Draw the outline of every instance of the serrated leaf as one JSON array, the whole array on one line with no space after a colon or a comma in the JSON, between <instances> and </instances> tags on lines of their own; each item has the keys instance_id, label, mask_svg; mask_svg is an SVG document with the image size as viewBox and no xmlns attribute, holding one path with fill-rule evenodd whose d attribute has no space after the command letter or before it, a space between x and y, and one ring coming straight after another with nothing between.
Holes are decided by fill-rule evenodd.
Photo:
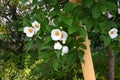
<instances>
[{"instance_id":1,"label":"serrated leaf","mask_svg":"<svg viewBox=\"0 0 120 80\"><path fill-rule=\"evenodd\" d=\"M80 29L79 28L78 26L72 26L68 28L69 34L71 34L76 32Z\"/></svg>"},{"instance_id":2,"label":"serrated leaf","mask_svg":"<svg viewBox=\"0 0 120 80\"><path fill-rule=\"evenodd\" d=\"M57 72L58 66L58 61L56 57L52 62L53 67Z\"/></svg>"},{"instance_id":3,"label":"serrated leaf","mask_svg":"<svg viewBox=\"0 0 120 80\"><path fill-rule=\"evenodd\" d=\"M69 19L64 19L64 23L65 23L70 26L72 25L73 19L71 18L67 18Z\"/></svg>"},{"instance_id":4,"label":"serrated leaf","mask_svg":"<svg viewBox=\"0 0 120 80\"><path fill-rule=\"evenodd\" d=\"M107 7L102 5L101 4L100 9L101 11L106 13L107 11Z\"/></svg>"},{"instance_id":5,"label":"serrated leaf","mask_svg":"<svg viewBox=\"0 0 120 80\"><path fill-rule=\"evenodd\" d=\"M74 63L76 59L76 55L74 54L70 54L69 58L68 56L67 59L67 64L70 66Z\"/></svg>"},{"instance_id":6,"label":"serrated leaf","mask_svg":"<svg viewBox=\"0 0 120 80\"><path fill-rule=\"evenodd\" d=\"M104 36L104 46L106 47L110 44L111 40L109 36Z\"/></svg>"},{"instance_id":7,"label":"serrated leaf","mask_svg":"<svg viewBox=\"0 0 120 80\"><path fill-rule=\"evenodd\" d=\"M92 20L88 18L83 19L82 21L86 26L88 30L90 30L93 24Z\"/></svg>"},{"instance_id":8,"label":"serrated leaf","mask_svg":"<svg viewBox=\"0 0 120 80\"><path fill-rule=\"evenodd\" d=\"M81 35L84 39L85 41L87 34L87 33L85 29L86 28L80 27L79 31Z\"/></svg>"},{"instance_id":9,"label":"serrated leaf","mask_svg":"<svg viewBox=\"0 0 120 80\"><path fill-rule=\"evenodd\" d=\"M69 2L65 4L64 9L66 12L69 12L73 10L77 5L70 2Z\"/></svg>"},{"instance_id":10,"label":"serrated leaf","mask_svg":"<svg viewBox=\"0 0 120 80\"><path fill-rule=\"evenodd\" d=\"M25 50L26 48L26 53L29 51L33 43L33 40L29 41L26 45Z\"/></svg>"},{"instance_id":11,"label":"serrated leaf","mask_svg":"<svg viewBox=\"0 0 120 80\"><path fill-rule=\"evenodd\" d=\"M73 22L73 18L66 16L64 16L64 13L61 17L60 15L60 19L65 23L70 26L71 26Z\"/></svg>"},{"instance_id":12,"label":"serrated leaf","mask_svg":"<svg viewBox=\"0 0 120 80\"><path fill-rule=\"evenodd\" d=\"M78 52L78 57L82 63L85 63L83 56L84 56L84 51L80 50Z\"/></svg>"},{"instance_id":13,"label":"serrated leaf","mask_svg":"<svg viewBox=\"0 0 120 80\"><path fill-rule=\"evenodd\" d=\"M88 8L90 8L92 6L93 2L93 0L85 0L85 3Z\"/></svg>"},{"instance_id":14,"label":"serrated leaf","mask_svg":"<svg viewBox=\"0 0 120 80\"><path fill-rule=\"evenodd\" d=\"M117 8L116 4L110 1L106 1L102 4L104 4L104 6L106 6L108 10L116 10Z\"/></svg>"},{"instance_id":15,"label":"serrated leaf","mask_svg":"<svg viewBox=\"0 0 120 80\"><path fill-rule=\"evenodd\" d=\"M29 20L25 18L23 20L23 26L29 26L30 24L30 20Z\"/></svg>"},{"instance_id":16,"label":"serrated leaf","mask_svg":"<svg viewBox=\"0 0 120 80\"><path fill-rule=\"evenodd\" d=\"M22 2L21 0L22 4L24 4L29 0L22 0Z\"/></svg>"},{"instance_id":17,"label":"serrated leaf","mask_svg":"<svg viewBox=\"0 0 120 80\"><path fill-rule=\"evenodd\" d=\"M50 42L51 41L51 37L47 37L45 40L46 41L42 44L46 44Z\"/></svg>"},{"instance_id":18,"label":"serrated leaf","mask_svg":"<svg viewBox=\"0 0 120 80\"><path fill-rule=\"evenodd\" d=\"M52 51L46 51L44 52L40 52L39 54L39 58L52 58L50 57L54 54L53 53Z\"/></svg>"},{"instance_id":19,"label":"serrated leaf","mask_svg":"<svg viewBox=\"0 0 120 80\"><path fill-rule=\"evenodd\" d=\"M99 6L95 5L97 6L93 6L92 11L92 16L96 19L98 19L100 17L101 13Z\"/></svg>"},{"instance_id":20,"label":"serrated leaf","mask_svg":"<svg viewBox=\"0 0 120 80\"><path fill-rule=\"evenodd\" d=\"M79 47L83 49L87 49L85 44L81 44L83 43L79 44Z\"/></svg>"},{"instance_id":21,"label":"serrated leaf","mask_svg":"<svg viewBox=\"0 0 120 80\"><path fill-rule=\"evenodd\" d=\"M49 0L49 1L52 5L56 5L58 2L58 0Z\"/></svg>"}]
</instances>

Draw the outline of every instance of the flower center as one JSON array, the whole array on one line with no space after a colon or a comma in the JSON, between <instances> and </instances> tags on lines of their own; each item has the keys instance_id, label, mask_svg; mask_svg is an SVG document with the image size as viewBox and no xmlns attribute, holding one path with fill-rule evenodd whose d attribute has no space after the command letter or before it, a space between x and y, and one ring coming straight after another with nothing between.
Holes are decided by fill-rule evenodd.
<instances>
[{"instance_id":1,"label":"flower center","mask_svg":"<svg viewBox=\"0 0 120 80\"><path fill-rule=\"evenodd\" d=\"M62 39L64 36L64 34L62 34L61 37Z\"/></svg>"},{"instance_id":2,"label":"flower center","mask_svg":"<svg viewBox=\"0 0 120 80\"><path fill-rule=\"evenodd\" d=\"M35 24L35 28L39 28L39 25L37 24Z\"/></svg>"},{"instance_id":3,"label":"flower center","mask_svg":"<svg viewBox=\"0 0 120 80\"><path fill-rule=\"evenodd\" d=\"M111 31L110 33L111 35L114 34L114 31Z\"/></svg>"},{"instance_id":4,"label":"flower center","mask_svg":"<svg viewBox=\"0 0 120 80\"><path fill-rule=\"evenodd\" d=\"M55 36L59 36L60 34L57 30L55 33Z\"/></svg>"},{"instance_id":5,"label":"flower center","mask_svg":"<svg viewBox=\"0 0 120 80\"><path fill-rule=\"evenodd\" d=\"M33 29L31 28L27 31L30 33L34 32L33 31Z\"/></svg>"}]
</instances>

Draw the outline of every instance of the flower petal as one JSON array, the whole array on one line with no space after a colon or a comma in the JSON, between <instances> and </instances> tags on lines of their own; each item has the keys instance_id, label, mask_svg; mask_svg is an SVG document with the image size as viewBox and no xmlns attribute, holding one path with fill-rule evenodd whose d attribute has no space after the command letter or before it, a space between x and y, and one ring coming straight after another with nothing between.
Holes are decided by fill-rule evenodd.
<instances>
[{"instance_id":1,"label":"flower petal","mask_svg":"<svg viewBox=\"0 0 120 80\"><path fill-rule=\"evenodd\" d=\"M29 37L33 37L34 33L26 33L26 36Z\"/></svg>"},{"instance_id":2,"label":"flower petal","mask_svg":"<svg viewBox=\"0 0 120 80\"><path fill-rule=\"evenodd\" d=\"M115 28L113 28L109 31L109 35L111 38L112 39L116 38L118 36L117 32L119 31Z\"/></svg>"},{"instance_id":3,"label":"flower petal","mask_svg":"<svg viewBox=\"0 0 120 80\"><path fill-rule=\"evenodd\" d=\"M54 45L54 49L55 49L59 50L62 49L62 45L58 42L57 41Z\"/></svg>"},{"instance_id":4,"label":"flower petal","mask_svg":"<svg viewBox=\"0 0 120 80\"><path fill-rule=\"evenodd\" d=\"M118 8L118 14L120 14L120 8Z\"/></svg>"},{"instance_id":5,"label":"flower petal","mask_svg":"<svg viewBox=\"0 0 120 80\"><path fill-rule=\"evenodd\" d=\"M35 20L32 24L33 28L34 26L35 32L36 34L38 30L39 32L40 28L40 24L36 21Z\"/></svg>"},{"instance_id":6,"label":"flower petal","mask_svg":"<svg viewBox=\"0 0 120 80\"><path fill-rule=\"evenodd\" d=\"M113 17L113 15L112 14L108 12L108 15L107 15L109 19Z\"/></svg>"},{"instance_id":7,"label":"flower petal","mask_svg":"<svg viewBox=\"0 0 120 80\"><path fill-rule=\"evenodd\" d=\"M24 33L28 33L27 32L29 28L30 27L25 27L23 31Z\"/></svg>"},{"instance_id":8,"label":"flower petal","mask_svg":"<svg viewBox=\"0 0 120 80\"><path fill-rule=\"evenodd\" d=\"M61 39L62 41L66 41L67 40L68 34L64 31L60 32L62 33Z\"/></svg>"},{"instance_id":9,"label":"flower petal","mask_svg":"<svg viewBox=\"0 0 120 80\"><path fill-rule=\"evenodd\" d=\"M69 51L69 50L68 46L63 46L62 51L62 57L65 53L66 55Z\"/></svg>"},{"instance_id":10,"label":"flower petal","mask_svg":"<svg viewBox=\"0 0 120 80\"><path fill-rule=\"evenodd\" d=\"M24 30L26 34L27 37L32 37L34 34L34 28L30 27L26 27Z\"/></svg>"}]
</instances>

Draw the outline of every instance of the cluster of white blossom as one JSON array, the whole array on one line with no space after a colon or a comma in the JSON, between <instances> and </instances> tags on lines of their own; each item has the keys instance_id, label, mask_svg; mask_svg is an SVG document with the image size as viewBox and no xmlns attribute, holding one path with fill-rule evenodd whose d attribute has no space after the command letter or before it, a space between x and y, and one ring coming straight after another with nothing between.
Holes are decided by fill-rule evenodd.
<instances>
[{"instance_id":1,"label":"cluster of white blossom","mask_svg":"<svg viewBox=\"0 0 120 80\"><path fill-rule=\"evenodd\" d=\"M118 34L117 32L118 32L117 28L112 28L109 32L109 37L110 35L111 39L113 39L117 38ZM117 11L119 15L120 13L120 4L119 0L118 0L117 4L118 8L117 10L119 11ZM109 11L107 15L109 19L113 18L115 16L113 15L112 15Z\"/></svg>"},{"instance_id":2,"label":"cluster of white blossom","mask_svg":"<svg viewBox=\"0 0 120 80\"><path fill-rule=\"evenodd\" d=\"M69 50L68 46L64 46L59 42L63 42L61 43L65 44L68 37L68 34L64 31L59 30L61 29L53 29L51 32L51 37L53 41L57 41L54 43L54 49L57 50L61 50L62 48L62 54L61 52L62 57L63 55L68 53L69 51Z\"/></svg>"},{"instance_id":3,"label":"cluster of white blossom","mask_svg":"<svg viewBox=\"0 0 120 80\"><path fill-rule=\"evenodd\" d=\"M40 23L39 23L36 21L35 20L32 24L32 27L30 27L26 26L23 31L25 34L26 32L26 36L29 37L33 37L34 34L38 34L37 33L40 29Z\"/></svg>"}]
</instances>

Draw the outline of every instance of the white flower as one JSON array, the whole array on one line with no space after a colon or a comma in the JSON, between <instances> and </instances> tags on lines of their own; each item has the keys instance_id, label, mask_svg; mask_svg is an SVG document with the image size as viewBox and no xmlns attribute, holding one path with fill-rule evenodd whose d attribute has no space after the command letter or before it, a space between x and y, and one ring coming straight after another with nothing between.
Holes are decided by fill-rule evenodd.
<instances>
[{"instance_id":1,"label":"white flower","mask_svg":"<svg viewBox=\"0 0 120 80\"><path fill-rule=\"evenodd\" d=\"M64 31L61 32L62 36L61 34L61 39L59 40L62 40L64 42L67 40L68 34Z\"/></svg>"},{"instance_id":2,"label":"white flower","mask_svg":"<svg viewBox=\"0 0 120 80\"><path fill-rule=\"evenodd\" d=\"M117 32L119 31L115 28L113 28L109 31L109 35L111 38L112 39L116 38L118 36Z\"/></svg>"},{"instance_id":3,"label":"white flower","mask_svg":"<svg viewBox=\"0 0 120 80\"><path fill-rule=\"evenodd\" d=\"M34 0L29 0L24 4L26 5L30 5L33 1Z\"/></svg>"},{"instance_id":4,"label":"white flower","mask_svg":"<svg viewBox=\"0 0 120 80\"><path fill-rule=\"evenodd\" d=\"M109 11L107 15L109 19L113 17L113 16Z\"/></svg>"},{"instance_id":5,"label":"white flower","mask_svg":"<svg viewBox=\"0 0 120 80\"><path fill-rule=\"evenodd\" d=\"M50 20L52 19L49 19L49 25L56 26L54 22L54 19Z\"/></svg>"},{"instance_id":6,"label":"white flower","mask_svg":"<svg viewBox=\"0 0 120 80\"><path fill-rule=\"evenodd\" d=\"M27 38L28 37L32 37L34 34L34 28L30 27L25 27L23 31L25 33L26 33Z\"/></svg>"},{"instance_id":7,"label":"white flower","mask_svg":"<svg viewBox=\"0 0 120 80\"><path fill-rule=\"evenodd\" d=\"M119 0L118 0L117 5L118 7L119 5Z\"/></svg>"},{"instance_id":8,"label":"white flower","mask_svg":"<svg viewBox=\"0 0 120 80\"><path fill-rule=\"evenodd\" d=\"M62 57L65 53L66 55L69 51L69 48L67 46L63 46L62 51Z\"/></svg>"},{"instance_id":9,"label":"white flower","mask_svg":"<svg viewBox=\"0 0 120 80\"><path fill-rule=\"evenodd\" d=\"M55 49L59 50L62 49L62 45L58 42L57 41L54 45L54 49Z\"/></svg>"},{"instance_id":10,"label":"white flower","mask_svg":"<svg viewBox=\"0 0 120 80\"><path fill-rule=\"evenodd\" d=\"M40 28L40 24L36 21L35 20L32 24L33 28L34 26L35 32L36 34L38 30L39 32Z\"/></svg>"},{"instance_id":11,"label":"white flower","mask_svg":"<svg viewBox=\"0 0 120 80\"><path fill-rule=\"evenodd\" d=\"M58 29L53 29L51 32L51 36L52 40L56 41L61 39L61 31Z\"/></svg>"},{"instance_id":12,"label":"white flower","mask_svg":"<svg viewBox=\"0 0 120 80\"><path fill-rule=\"evenodd\" d=\"M120 8L118 8L118 14L120 14Z\"/></svg>"}]
</instances>

